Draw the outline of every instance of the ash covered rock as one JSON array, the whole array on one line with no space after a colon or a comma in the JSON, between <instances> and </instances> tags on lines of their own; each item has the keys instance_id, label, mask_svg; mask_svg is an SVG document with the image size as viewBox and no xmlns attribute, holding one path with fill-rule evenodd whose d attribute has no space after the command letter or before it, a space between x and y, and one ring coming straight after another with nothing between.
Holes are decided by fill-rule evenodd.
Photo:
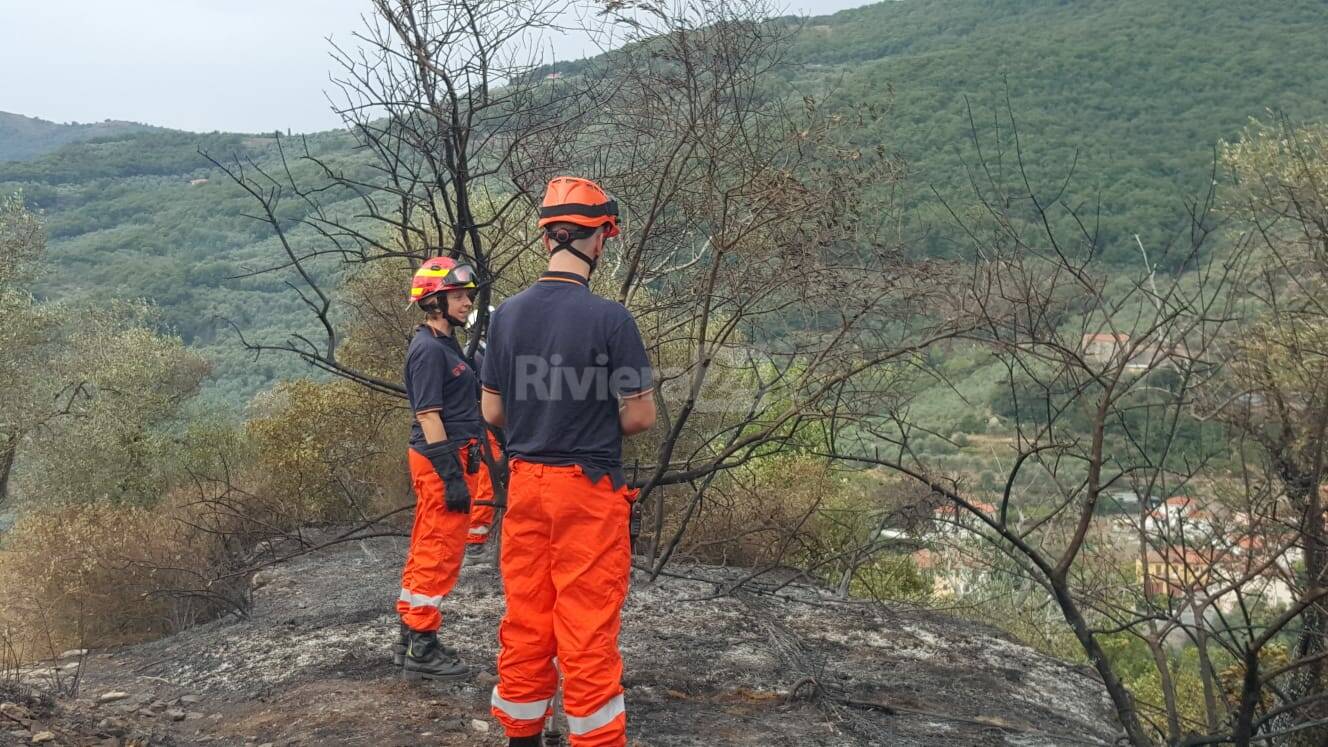
<instances>
[{"instance_id":1,"label":"ash covered rock","mask_svg":"<svg viewBox=\"0 0 1328 747\"><path fill-rule=\"evenodd\" d=\"M1040 655L1003 637L997 631L922 610L837 601L821 590L790 584L776 596L756 590L715 596L742 575L735 570L700 566L650 585L636 578L622 618L630 742L636 747L751 745L1040 745L1113 744L1117 729L1104 690L1087 670ZM250 618L217 620L163 640L84 658L82 699L61 705L66 731L82 723L108 737L148 728L159 743L233 745L264 744L504 745L500 728L476 729L473 720L489 723L488 702L496 656L496 629L503 610L500 581L491 560L468 560L457 588L444 604L444 639L458 647L477 674L466 683L419 685L401 681L389 662L404 541L379 537L303 556L263 571ZM96 695L116 690L133 696L99 705Z\"/></svg>"}]
</instances>

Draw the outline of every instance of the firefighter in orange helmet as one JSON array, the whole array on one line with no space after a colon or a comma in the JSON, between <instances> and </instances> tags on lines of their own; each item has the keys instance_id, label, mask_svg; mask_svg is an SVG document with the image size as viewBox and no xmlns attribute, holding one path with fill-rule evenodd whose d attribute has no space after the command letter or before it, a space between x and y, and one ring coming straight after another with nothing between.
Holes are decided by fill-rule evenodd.
<instances>
[{"instance_id":1,"label":"firefighter in orange helmet","mask_svg":"<svg viewBox=\"0 0 1328 747\"><path fill-rule=\"evenodd\" d=\"M477 377L454 337L455 330L464 326L477 286L474 269L447 257L428 258L413 276L409 301L425 312L425 322L417 327L407 351L404 380L407 395L414 417L408 454L412 482L417 501L409 548L396 607L401 619L400 638L393 654L408 679L459 679L470 673L453 648L442 644L438 636L442 620L439 605L456 583L463 558L472 494L477 490L478 466L477 445L484 432L475 396Z\"/></svg>"},{"instance_id":2,"label":"firefighter in orange helmet","mask_svg":"<svg viewBox=\"0 0 1328 747\"><path fill-rule=\"evenodd\" d=\"M533 285L505 301L493 314L483 372L482 411L489 424L504 428L510 471L500 562L507 606L500 628L499 681L491 699L492 713L502 723L511 745L536 745L562 675L564 705L573 747L620 747L626 744L626 709L621 682L623 667L618 645L620 611L628 588L631 558L628 526L635 492L626 485L622 468L622 438L649 429L655 420L652 370L635 321L622 305L594 295L587 284L607 240L618 234L617 204L593 181L562 176L548 184L538 223L550 254L548 269Z\"/></svg>"}]
</instances>

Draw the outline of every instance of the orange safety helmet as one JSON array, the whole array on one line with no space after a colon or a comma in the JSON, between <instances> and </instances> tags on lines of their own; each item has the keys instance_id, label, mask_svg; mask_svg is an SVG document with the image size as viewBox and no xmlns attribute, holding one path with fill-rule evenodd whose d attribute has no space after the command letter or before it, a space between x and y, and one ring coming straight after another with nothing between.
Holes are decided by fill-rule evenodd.
<instances>
[{"instance_id":1,"label":"orange safety helmet","mask_svg":"<svg viewBox=\"0 0 1328 747\"><path fill-rule=\"evenodd\" d=\"M618 221L618 204L599 185L590 180L578 177L562 176L551 180L547 187L539 213L538 227L543 228L551 223L564 222L588 228L596 228L607 225L605 236L611 238L619 234Z\"/></svg>"},{"instance_id":2,"label":"orange safety helmet","mask_svg":"<svg viewBox=\"0 0 1328 747\"><path fill-rule=\"evenodd\" d=\"M450 257L435 257L427 260L414 274L411 284L408 304L416 303L436 293L465 288L473 289L477 288L475 271L470 265L459 263Z\"/></svg>"}]
</instances>

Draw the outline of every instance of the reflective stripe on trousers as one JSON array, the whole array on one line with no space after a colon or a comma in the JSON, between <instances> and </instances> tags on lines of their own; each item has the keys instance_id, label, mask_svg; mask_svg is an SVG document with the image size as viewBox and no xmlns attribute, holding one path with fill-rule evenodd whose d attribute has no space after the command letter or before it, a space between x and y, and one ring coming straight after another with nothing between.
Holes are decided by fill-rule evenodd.
<instances>
[{"instance_id":1,"label":"reflective stripe on trousers","mask_svg":"<svg viewBox=\"0 0 1328 747\"><path fill-rule=\"evenodd\" d=\"M548 714L551 700L547 699L529 702L514 702L501 698L496 687L494 688L491 699L491 706L501 711L516 720L529 721L538 719L542 722Z\"/></svg>"},{"instance_id":2,"label":"reflective stripe on trousers","mask_svg":"<svg viewBox=\"0 0 1328 747\"><path fill-rule=\"evenodd\" d=\"M625 713L625 702L623 696L619 694L592 713L583 717L578 717L567 714L567 720L570 732L574 735L584 735L608 725L618 716Z\"/></svg>"},{"instance_id":3,"label":"reflective stripe on trousers","mask_svg":"<svg viewBox=\"0 0 1328 747\"><path fill-rule=\"evenodd\" d=\"M443 595L437 595L431 596L422 594L414 593L402 587L398 600L405 603L411 607L420 607L429 606L438 607L441 603L443 599Z\"/></svg>"}]
</instances>

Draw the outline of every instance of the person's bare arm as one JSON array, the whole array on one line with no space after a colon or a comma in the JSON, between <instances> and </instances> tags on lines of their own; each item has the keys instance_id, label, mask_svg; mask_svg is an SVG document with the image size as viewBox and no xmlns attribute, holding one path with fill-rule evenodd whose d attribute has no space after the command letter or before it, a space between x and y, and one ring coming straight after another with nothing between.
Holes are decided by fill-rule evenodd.
<instances>
[{"instance_id":1,"label":"person's bare arm","mask_svg":"<svg viewBox=\"0 0 1328 747\"><path fill-rule=\"evenodd\" d=\"M657 414L652 389L622 398L619 413L620 424L624 436L631 436L648 430L654 425Z\"/></svg>"},{"instance_id":2,"label":"person's bare arm","mask_svg":"<svg viewBox=\"0 0 1328 747\"><path fill-rule=\"evenodd\" d=\"M448 439L440 411L417 413L416 418L420 424L426 442L430 444L444 442Z\"/></svg>"},{"instance_id":3,"label":"person's bare arm","mask_svg":"<svg viewBox=\"0 0 1328 747\"><path fill-rule=\"evenodd\" d=\"M482 391L481 406L483 417L488 424L496 428L502 428L506 426L505 415L501 395L486 389Z\"/></svg>"}]
</instances>

